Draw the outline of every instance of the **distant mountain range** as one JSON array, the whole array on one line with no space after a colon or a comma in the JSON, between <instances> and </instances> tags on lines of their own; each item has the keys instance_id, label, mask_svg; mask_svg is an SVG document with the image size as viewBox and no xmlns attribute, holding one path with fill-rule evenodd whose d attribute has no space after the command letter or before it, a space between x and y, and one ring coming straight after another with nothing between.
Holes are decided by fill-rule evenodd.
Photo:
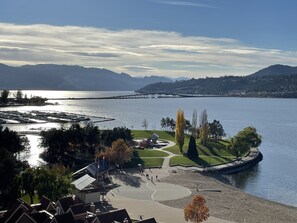
<instances>
[{"instance_id":1,"label":"distant mountain range","mask_svg":"<svg viewBox=\"0 0 297 223\"><path fill-rule=\"evenodd\" d=\"M253 74L243 77L227 76L215 78L208 78L192 79L184 81L177 81L173 83L159 83L151 84L137 91L140 93L158 93L177 94L200 95L229 96L256 97L274 97L297 98L297 67L293 67L284 65L274 65L263 69Z\"/></svg>"},{"instance_id":2,"label":"distant mountain range","mask_svg":"<svg viewBox=\"0 0 297 223\"><path fill-rule=\"evenodd\" d=\"M230 96L245 96L268 97L293 97L297 98L297 67L293 67L279 64L267 67L252 74L244 77L228 76L213 78L206 78L194 79L180 78L174 79L166 77L155 76L143 77L133 77L125 73L118 73L105 69L93 68L89 68L78 66L43 64L37 65L26 65L18 67L11 67L0 63L0 89L42 90L84 90L121 91L136 91L142 93L157 93L180 94L196 94L207 95Z\"/></svg>"},{"instance_id":3,"label":"distant mountain range","mask_svg":"<svg viewBox=\"0 0 297 223\"><path fill-rule=\"evenodd\" d=\"M18 67L13 67L2 64L0 64L0 89L10 89L33 90L84 90L121 91L133 91L152 83L161 82L168 82L175 81L170 78L165 77L153 76L138 78L140 77L133 77L124 73L116 73L107 69L87 68L80 66L56 65L49 64L31 65L26 65Z\"/></svg>"}]
</instances>

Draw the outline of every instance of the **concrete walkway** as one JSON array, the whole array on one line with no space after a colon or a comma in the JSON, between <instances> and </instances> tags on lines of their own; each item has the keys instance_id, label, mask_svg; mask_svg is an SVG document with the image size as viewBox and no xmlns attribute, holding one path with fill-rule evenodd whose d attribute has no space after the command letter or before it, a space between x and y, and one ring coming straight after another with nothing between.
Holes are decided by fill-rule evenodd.
<instances>
[{"instance_id":1,"label":"concrete walkway","mask_svg":"<svg viewBox=\"0 0 297 223\"><path fill-rule=\"evenodd\" d=\"M159 203L156 201L174 200L189 196L191 193L190 189L177 185L159 182L156 178L160 179L164 177L168 176L168 169L146 169L143 174L138 171L130 171L120 172L112 176L113 181L120 186L112 190L107 194L107 198L114 208L125 208L133 219L138 219L142 218L144 219L154 217L158 223L173 223L171 222L181 223L185 223L183 209L174 208ZM206 222L211 223L230 223L230 221L219 219L211 216ZM147 174L154 177L152 183L151 178L147 178Z\"/></svg>"}]
</instances>

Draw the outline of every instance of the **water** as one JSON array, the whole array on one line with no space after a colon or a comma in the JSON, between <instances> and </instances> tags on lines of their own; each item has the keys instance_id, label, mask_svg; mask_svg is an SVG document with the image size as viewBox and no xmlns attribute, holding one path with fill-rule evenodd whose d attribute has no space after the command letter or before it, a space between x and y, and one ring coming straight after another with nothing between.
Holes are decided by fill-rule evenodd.
<instances>
[{"instance_id":1,"label":"water","mask_svg":"<svg viewBox=\"0 0 297 223\"><path fill-rule=\"evenodd\" d=\"M167 116L175 119L176 111L180 108L184 110L186 119L191 120L193 110L197 109L198 113L205 109L207 110L209 122L215 119L220 120L228 136L232 136L245 127L250 126L254 126L263 137L263 142L260 149L264 156L264 160L259 164L250 170L229 176L233 185L251 194L268 199L297 207L297 146L295 141L297 134L297 99L272 99L250 98L165 98L163 99L134 99L100 100L58 101L60 105L52 105L40 107L31 106L27 107L1 108L1 110L45 110L66 111L80 114L101 116L116 119L115 121L109 122L98 123L99 128L104 129L116 126L125 126L132 129L142 129L141 124L144 119L148 120L149 128L159 130L161 118ZM57 92L49 91L42 91L43 96L50 98L48 95L53 95L56 97L96 97L123 94L123 92L69 92L61 91ZM37 159L38 149L31 153L34 158L31 159L31 164L35 165L39 164ZM15 124L12 128L20 130L26 130L36 125L23 126ZM38 91L35 91L35 95L39 96ZM59 125L57 124L52 124L51 127ZM131 94L131 92L124 92L126 94Z\"/></svg>"}]
</instances>

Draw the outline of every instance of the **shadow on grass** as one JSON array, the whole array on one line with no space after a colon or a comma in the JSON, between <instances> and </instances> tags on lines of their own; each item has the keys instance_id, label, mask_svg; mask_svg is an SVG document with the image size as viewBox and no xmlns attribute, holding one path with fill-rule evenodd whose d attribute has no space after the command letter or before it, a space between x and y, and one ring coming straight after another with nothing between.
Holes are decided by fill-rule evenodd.
<instances>
[{"instance_id":1,"label":"shadow on grass","mask_svg":"<svg viewBox=\"0 0 297 223\"><path fill-rule=\"evenodd\" d=\"M203 167L207 167L210 166L210 163L204 160L199 157L197 158L189 158L190 160L199 166Z\"/></svg>"}]
</instances>

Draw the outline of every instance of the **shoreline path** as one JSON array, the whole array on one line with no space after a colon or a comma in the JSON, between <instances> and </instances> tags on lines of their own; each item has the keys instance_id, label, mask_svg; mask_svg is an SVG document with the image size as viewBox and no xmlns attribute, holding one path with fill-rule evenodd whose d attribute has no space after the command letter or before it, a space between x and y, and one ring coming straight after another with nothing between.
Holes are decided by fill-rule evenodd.
<instances>
[{"instance_id":1,"label":"shoreline path","mask_svg":"<svg viewBox=\"0 0 297 223\"><path fill-rule=\"evenodd\" d=\"M145 219L153 217L155 218L157 222L164 223L181 223L185 222L184 217L183 209L171 207L160 203L159 202L169 201L181 199L189 196L193 193L190 189L176 184L166 183L160 182L161 179L169 176L171 171L177 169L177 167L170 167L169 164L170 159L177 155L162 149L169 147L174 146L175 142L169 141L169 143L164 147L160 149L156 149L167 153L169 155L164 158L163 164L161 169L147 169L142 172L135 170L120 171L112 175L113 184L114 183L120 186L110 191L107 195L109 200L114 208L126 208L132 218L139 219ZM206 223L232 223L229 221L210 216ZM195 168L195 170L202 170L202 168Z\"/></svg>"}]
</instances>

